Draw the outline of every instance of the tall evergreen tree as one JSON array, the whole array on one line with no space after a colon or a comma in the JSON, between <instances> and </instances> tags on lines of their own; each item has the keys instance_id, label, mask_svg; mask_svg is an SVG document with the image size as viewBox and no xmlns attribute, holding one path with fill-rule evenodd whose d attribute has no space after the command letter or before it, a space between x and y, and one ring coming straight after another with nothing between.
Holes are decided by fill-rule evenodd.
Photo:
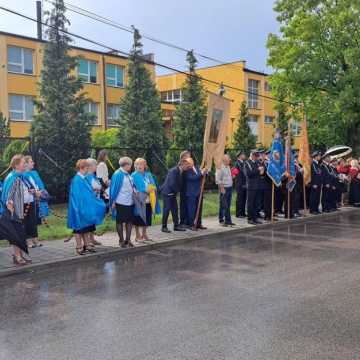
<instances>
[{"instance_id":1,"label":"tall evergreen tree","mask_svg":"<svg viewBox=\"0 0 360 360\"><path fill-rule=\"evenodd\" d=\"M47 23L51 26L47 29L47 43L45 44L40 87L40 100L36 103L38 112L32 125L31 134L36 149L41 149L58 164L58 168L44 156L40 156L37 160L39 169L46 182L49 189L52 193L56 193L59 197L65 196L69 181L74 171L74 166L77 159L87 157L90 152L90 129L89 124L93 116L85 113L84 108L86 101L83 95L78 93L82 88L82 82L72 74L77 64L76 59L68 55L71 38L64 32L69 24L65 14L66 9L63 0L56 0L53 8L48 15Z\"/></svg>"},{"instance_id":2,"label":"tall evergreen tree","mask_svg":"<svg viewBox=\"0 0 360 360\"><path fill-rule=\"evenodd\" d=\"M5 148L9 142L10 133L10 129L9 124L7 120L4 116L3 113L0 112L0 154L3 154Z\"/></svg>"},{"instance_id":3,"label":"tall evergreen tree","mask_svg":"<svg viewBox=\"0 0 360 360\"><path fill-rule=\"evenodd\" d=\"M232 146L237 150L241 150L249 154L251 150L255 148L256 144L256 136L252 134L250 127L248 123L249 118L248 114L248 110L247 106L246 101L243 101L240 107L239 114L237 121L237 128L233 136Z\"/></svg>"},{"instance_id":4,"label":"tall evergreen tree","mask_svg":"<svg viewBox=\"0 0 360 360\"><path fill-rule=\"evenodd\" d=\"M203 139L207 114L206 95L201 79L196 75L196 68L197 60L192 50L187 53L187 60L189 68L189 74L186 79L182 91L182 101L175 109L173 130L174 136L174 147L180 149L188 149L193 151L197 161L201 161L203 146Z\"/></svg>"},{"instance_id":5,"label":"tall evergreen tree","mask_svg":"<svg viewBox=\"0 0 360 360\"><path fill-rule=\"evenodd\" d=\"M144 63L143 46L141 42L141 36L138 30L134 28L134 43L129 57L128 76L128 81L125 94L120 103L121 110L119 122L120 126L119 137L120 146L130 148L125 153L133 158L145 156L149 164L154 172L159 172L161 168L159 160L163 161L165 152L164 149L167 143L165 135L165 131L163 123L160 98L150 73Z\"/></svg>"}]
</instances>

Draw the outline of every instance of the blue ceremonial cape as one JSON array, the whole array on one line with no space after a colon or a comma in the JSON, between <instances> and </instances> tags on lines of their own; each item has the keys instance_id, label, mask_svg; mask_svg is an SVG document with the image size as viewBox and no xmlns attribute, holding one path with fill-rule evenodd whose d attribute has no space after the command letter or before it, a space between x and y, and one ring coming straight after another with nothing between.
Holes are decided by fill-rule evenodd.
<instances>
[{"instance_id":1,"label":"blue ceremonial cape","mask_svg":"<svg viewBox=\"0 0 360 360\"><path fill-rule=\"evenodd\" d=\"M39 174L36 170L32 170L24 173L24 177L32 177L40 191L46 191L45 186ZM42 198L40 198L39 207L39 217L41 218L45 218L50 215L49 214L49 210L48 201Z\"/></svg>"},{"instance_id":2,"label":"blue ceremonial cape","mask_svg":"<svg viewBox=\"0 0 360 360\"><path fill-rule=\"evenodd\" d=\"M124 180L125 174L121 169L117 169L119 170L116 170L111 179L110 192L109 206L112 211L112 216L114 220L116 217L116 209L112 207L114 205L119 192L120 192Z\"/></svg>"},{"instance_id":3,"label":"blue ceremonial cape","mask_svg":"<svg viewBox=\"0 0 360 360\"><path fill-rule=\"evenodd\" d=\"M6 208L6 204L8 200L8 198L9 192L13 185L15 181L19 176L23 176L23 174L22 173L18 173L13 170L13 171L10 172L5 179L3 184L1 198L1 208L0 213L2 214Z\"/></svg>"},{"instance_id":4,"label":"blue ceremonial cape","mask_svg":"<svg viewBox=\"0 0 360 360\"><path fill-rule=\"evenodd\" d=\"M135 171L131 176L133 180L134 184L135 187L138 192L142 192L147 193L146 182L145 184L144 177L148 177L150 184L154 185L157 189L157 185L153 176L149 171L147 171L143 174L137 171ZM158 193L156 193L156 199L155 214L159 214L161 213L161 209L158 196Z\"/></svg>"},{"instance_id":5,"label":"blue ceremonial cape","mask_svg":"<svg viewBox=\"0 0 360 360\"><path fill-rule=\"evenodd\" d=\"M285 158L284 151L284 147L280 138L274 138L272 144L269 161L267 171L268 176L272 179L273 183L278 187L281 186L281 182L282 178L286 171ZM280 159L276 160L273 155L275 151L279 153L280 155Z\"/></svg>"},{"instance_id":6,"label":"blue ceremonial cape","mask_svg":"<svg viewBox=\"0 0 360 360\"><path fill-rule=\"evenodd\" d=\"M87 180L78 174L76 174L72 180L70 187L69 201L68 206L68 218L67 225L69 229L78 230L94 225L98 225L103 222L105 215L106 207L104 202L96 197L96 195Z\"/></svg>"}]
</instances>

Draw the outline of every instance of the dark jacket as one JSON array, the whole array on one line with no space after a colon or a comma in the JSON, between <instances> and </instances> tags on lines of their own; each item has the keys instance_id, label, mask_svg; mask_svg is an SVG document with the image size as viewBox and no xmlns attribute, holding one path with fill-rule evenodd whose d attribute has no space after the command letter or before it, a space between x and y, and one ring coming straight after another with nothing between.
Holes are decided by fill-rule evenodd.
<instances>
[{"instance_id":1,"label":"dark jacket","mask_svg":"<svg viewBox=\"0 0 360 360\"><path fill-rule=\"evenodd\" d=\"M320 186L321 186L323 182L321 165L319 164L314 161L312 162L311 171L311 186L315 185Z\"/></svg>"},{"instance_id":2,"label":"dark jacket","mask_svg":"<svg viewBox=\"0 0 360 360\"><path fill-rule=\"evenodd\" d=\"M245 169L245 161L236 160L235 167L236 168L240 171L239 172L235 179L235 186L237 190L241 189L246 187L246 182Z\"/></svg>"},{"instance_id":3,"label":"dark jacket","mask_svg":"<svg viewBox=\"0 0 360 360\"><path fill-rule=\"evenodd\" d=\"M171 195L176 195L180 192L182 184L182 172L181 172L179 167L177 166L170 169L162 186L161 187L161 194L166 196Z\"/></svg>"},{"instance_id":4,"label":"dark jacket","mask_svg":"<svg viewBox=\"0 0 360 360\"><path fill-rule=\"evenodd\" d=\"M250 190L258 190L259 188L260 175L258 167L258 163L256 161L248 160L247 160L244 167L245 169L245 173L247 184L247 189Z\"/></svg>"},{"instance_id":5,"label":"dark jacket","mask_svg":"<svg viewBox=\"0 0 360 360\"><path fill-rule=\"evenodd\" d=\"M326 163L322 163L321 165L322 183L325 186L332 186L334 182L334 178L331 171L330 167Z\"/></svg>"},{"instance_id":6,"label":"dark jacket","mask_svg":"<svg viewBox=\"0 0 360 360\"><path fill-rule=\"evenodd\" d=\"M184 172L184 176L186 184L186 196L190 196L197 197L200 195L201 182L202 176L200 169L196 167L195 166L196 172L192 169L188 170Z\"/></svg>"}]
</instances>

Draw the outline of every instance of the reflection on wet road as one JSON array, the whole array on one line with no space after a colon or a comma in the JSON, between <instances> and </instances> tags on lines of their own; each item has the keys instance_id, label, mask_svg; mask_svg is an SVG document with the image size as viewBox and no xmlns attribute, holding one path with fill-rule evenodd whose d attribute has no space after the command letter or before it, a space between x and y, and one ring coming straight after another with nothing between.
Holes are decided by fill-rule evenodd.
<instances>
[{"instance_id":1,"label":"reflection on wet road","mask_svg":"<svg viewBox=\"0 0 360 360\"><path fill-rule=\"evenodd\" d=\"M218 359L275 360L290 359L343 360L360 358L360 211L344 213L328 219L314 218L305 223L282 224L272 229L261 229L242 235L224 235L217 240L199 242L167 248L109 262L101 261L56 269L46 273L24 275L0 280L0 360L26 359L49 360L55 359L80 360L136 360Z\"/></svg>"}]
</instances>

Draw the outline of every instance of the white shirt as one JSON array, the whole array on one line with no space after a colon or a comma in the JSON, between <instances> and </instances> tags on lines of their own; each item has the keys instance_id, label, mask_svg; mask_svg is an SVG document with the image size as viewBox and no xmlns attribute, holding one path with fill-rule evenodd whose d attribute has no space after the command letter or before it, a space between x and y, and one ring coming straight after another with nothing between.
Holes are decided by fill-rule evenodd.
<instances>
[{"instance_id":1,"label":"white shirt","mask_svg":"<svg viewBox=\"0 0 360 360\"><path fill-rule=\"evenodd\" d=\"M109 175L108 168L105 162L100 162L97 166L96 172L96 176L104 181L105 184L109 179Z\"/></svg>"},{"instance_id":2,"label":"white shirt","mask_svg":"<svg viewBox=\"0 0 360 360\"><path fill-rule=\"evenodd\" d=\"M23 183L24 195L24 202L25 204L34 202L34 195L29 192L29 188L27 187L25 183ZM28 180L31 184L35 190L38 190L38 188L34 180L30 175L28 178Z\"/></svg>"},{"instance_id":3,"label":"white shirt","mask_svg":"<svg viewBox=\"0 0 360 360\"><path fill-rule=\"evenodd\" d=\"M124 205L129 206L133 205L133 187L131 178L129 174L123 170L121 169L125 176L124 177L123 183L121 188L115 200L116 204Z\"/></svg>"}]
</instances>

